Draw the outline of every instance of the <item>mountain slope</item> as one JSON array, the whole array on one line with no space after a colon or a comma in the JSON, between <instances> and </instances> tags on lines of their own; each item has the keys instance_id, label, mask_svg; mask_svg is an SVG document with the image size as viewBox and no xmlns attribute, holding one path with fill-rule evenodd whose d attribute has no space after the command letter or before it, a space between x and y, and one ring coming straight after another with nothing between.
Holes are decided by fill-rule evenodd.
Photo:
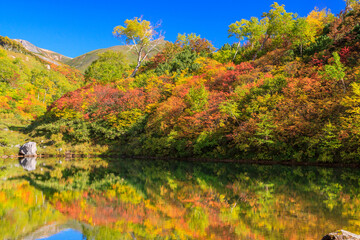
<instances>
[{"instance_id":1,"label":"mountain slope","mask_svg":"<svg viewBox=\"0 0 360 240\"><path fill-rule=\"evenodd\" d=\"M64 63L72 59L72 58L64 56L64 55L46 49L40 48L34 45L28 41L20 39L13 39L16 41L22 44L23 47L29 51L33 53L44 60L58 65L58 62Z\"/></svg>"},{"instance_id":2,"label":"mountain slope","mask_svg":"<svg viewBox=\"0 0 360 240\"><path fill-rule=\"evenodd\" d=\"M23 45L18 42L5 37L0 36L0 117L8 116L4 118L16 117L22 119L32 119L44 113L49 105L64 94L68 92L76 89L82 85L84 81L83 76L80 72L56 61L52 60L48 61L46 57L32 52L26 49ZM34 46L33 51L38 50Z\"/></svg>"},{"instance_id":3,"label":"mountain slope","mask_svg":"<svg viewBox=\"0 0 360 240\"><path fill-rule=\"evenodd\" d=\"M122 45L118 45L120 46L115 46L107 48L94 50L77 57L64 62L70 66L75 68L83 72L89 67L92 62L98 59L98 54L108 51L122 52L127 58L130 64L135 63L136 61L136 55L128 46ZM162 44L160 44L159 50L161 50L166 42L165 40ZM150 58L160 51L155 51L148 57Z\"/></svg>"}]
</instances>

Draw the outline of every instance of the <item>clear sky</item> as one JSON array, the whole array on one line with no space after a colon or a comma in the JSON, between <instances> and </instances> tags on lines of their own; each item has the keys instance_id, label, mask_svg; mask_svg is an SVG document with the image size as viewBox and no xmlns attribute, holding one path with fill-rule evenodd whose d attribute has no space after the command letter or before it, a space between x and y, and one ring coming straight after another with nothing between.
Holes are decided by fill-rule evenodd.
<instances>
[{"instance_id":1,"label":"clear sky","mask_svg":"<svg viewBox=\"0 0 360 240\"><path fill-rule=\"evenodd\" d=\"M70 57L75 57L93 50L122 44L112 36L112 31L115 26L123 24L124 20L140 16L154 23L162 21L161 29L165 34L165 39L169 41L175 41L178 33L196 33L208 39L218 48L227 42L232 43L235 39L228 39L227 34L228 26L232 23L243 18L247 19L253 16L260 17L262 13L269 10L273 0L245 0L220 0L216 1L210 0L188 0L176 1L166 0L154 1L132 0L123 1L107 0L89 1L81 0L13 0L0 0L0 35L27 40L39 47L55 51ZM284 4L287 12L295 12L304 17L315 7L322 9L326 7L336 14L346 7L343 0L278 0L278 4Z\"/></svg>"}]
</instances>

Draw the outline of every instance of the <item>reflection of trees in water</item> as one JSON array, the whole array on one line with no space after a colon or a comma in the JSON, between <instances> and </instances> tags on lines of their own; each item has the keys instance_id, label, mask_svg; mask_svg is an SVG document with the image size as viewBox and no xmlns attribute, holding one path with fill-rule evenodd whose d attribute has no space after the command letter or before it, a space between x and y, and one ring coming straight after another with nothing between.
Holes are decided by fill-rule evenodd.
<instances>
[{"instance_id":1,"label":"reflection of trees in water","mask_svg":"<svg viewBox=\"0 0 360 240\"><path fill-rule=\"evenodd\" d=\"M342 215L344 196L359 191L358 182L354 181L359 174L355 172L350 173L346 170L340 171L332 169L276 166L265 166L207 163L196 163L126 160L110 160L105 168L92 168L90 172L79 167L76 171L76 177L67 172L67 179L85 177L82 181L93 186L101 186L100 192L94 191L87 191L77 185L74 179L72 188L82 191L76 196L69 191L56 195L54 204L60 204L63 212L82 220L102 225L111 218L114 228L129 229L137 236L142 236L159 231L157 235L165 237L174 234L184 234L189 237L206 238L212 235L219 238L274 239L307 239L311 236L320 238L328 231L342 227L347 223L347 218ZM109 171L113 173L110 188L106 188ZM77 199L70 204L65 202L72 198ZM94 199L98 199L101 204L94 203ZM85 194L88 198L78 197ZM120 218L123 222L119 226ZM354 179L346 182L345 179Z\"/></svg>"},{"instance_id":2,"label":"reflection of trees in water","mask_svg":"<svg viewBox=\"0 0 360 240\"><path fill-rule=\"evenodd\" d=\"M39 239L37 238L30 238L24 237L36 229L56 221L63 221L64 217L49 204L46 201L43 193L32 186L27 181L16 179L9 180L0 184L0 239Z\"/></svg>"},{"instance_id":3,"label":"reflection of trees in water","mask_svg":"<svg viewBox=\"0 0 360 240\"><path fill-rule=\"evenodd\" d=\"M51 192L47 194L53 206L58 210L74 219L96 226L93 230L87 229L84 235L97 237L110 235L117 239L127 236L141 238L178 238L182 236L186 238L207 239L212 236L216 239L319 239L328 232L345 227L350 231L357 232L356 224L360 222L359 186L360 172L347 169L343 170L308 167L265 166L213 163L146 161L123 159L101 160L87 159L83 161L54 161L47 159L47 167L27 174L33 179L31 184L44 191L51 188Z\"/></svg>"},{"instance_id":4,"label":"reflection of trees in water","mask_svg":"<svg viewBox=\"0 0 360 240\"><path fill-rule=\"evenodd\" d=\"M34 171L36 169L36 165L37 161L36 162L36 157L26 157L19 160L20 165L26 170L29 171Z\"/></svg>"}]
</instances>

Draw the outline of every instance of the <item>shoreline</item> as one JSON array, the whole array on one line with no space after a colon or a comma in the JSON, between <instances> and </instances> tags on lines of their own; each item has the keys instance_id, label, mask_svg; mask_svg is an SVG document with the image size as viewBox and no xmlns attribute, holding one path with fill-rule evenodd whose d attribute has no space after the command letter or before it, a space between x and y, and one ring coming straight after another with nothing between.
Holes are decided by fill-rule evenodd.
<instances>
[{"instance_id":1,"label":"shoreline","mask_svg":"<svg viewBox=\"0 0 360 240\"><path fill-rule=\"evenodd\" d=\"M120 155L112 154L114 155L92 154L40 154L38 155L6 155L0 156L0 159L9 159L30 157L45 158L64 158L68 159L85 158L106 158L110 159L123 158L143 160L152 160L175 161L193 162L226 163L251 164L262 165L275 165L294 166L292 167L299 166L326 167L333 168L337 167L346 168L360 168L360 163L352 162L345 163L339 162L331 162L333 163L325 162L308 162L286 161L260 160L253 159L253 160L227 159L196 158L182 158L164 157L142 156L134 156Z\"/></svg>"}]
</instances>

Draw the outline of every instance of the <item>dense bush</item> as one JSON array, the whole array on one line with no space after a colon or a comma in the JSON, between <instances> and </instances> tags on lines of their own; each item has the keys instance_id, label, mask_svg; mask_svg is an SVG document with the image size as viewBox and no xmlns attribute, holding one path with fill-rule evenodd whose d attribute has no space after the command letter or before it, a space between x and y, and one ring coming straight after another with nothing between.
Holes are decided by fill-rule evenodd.
<instances>
[{"instance_id":1,"label":"dense bush","mask_svg":"<svg viewBox=\"0 0 360 240\"><path fill-rule=\"evenodd\" d=\"M119 80L123 78L128 67L126 60L124 55L120 52L107 51L101 54L99 54L99 58L91 64L85 72L85 81L89 82L93 79L100 83L104 84L109 83L113 81Z\"/></svg>"}]
</instances>

